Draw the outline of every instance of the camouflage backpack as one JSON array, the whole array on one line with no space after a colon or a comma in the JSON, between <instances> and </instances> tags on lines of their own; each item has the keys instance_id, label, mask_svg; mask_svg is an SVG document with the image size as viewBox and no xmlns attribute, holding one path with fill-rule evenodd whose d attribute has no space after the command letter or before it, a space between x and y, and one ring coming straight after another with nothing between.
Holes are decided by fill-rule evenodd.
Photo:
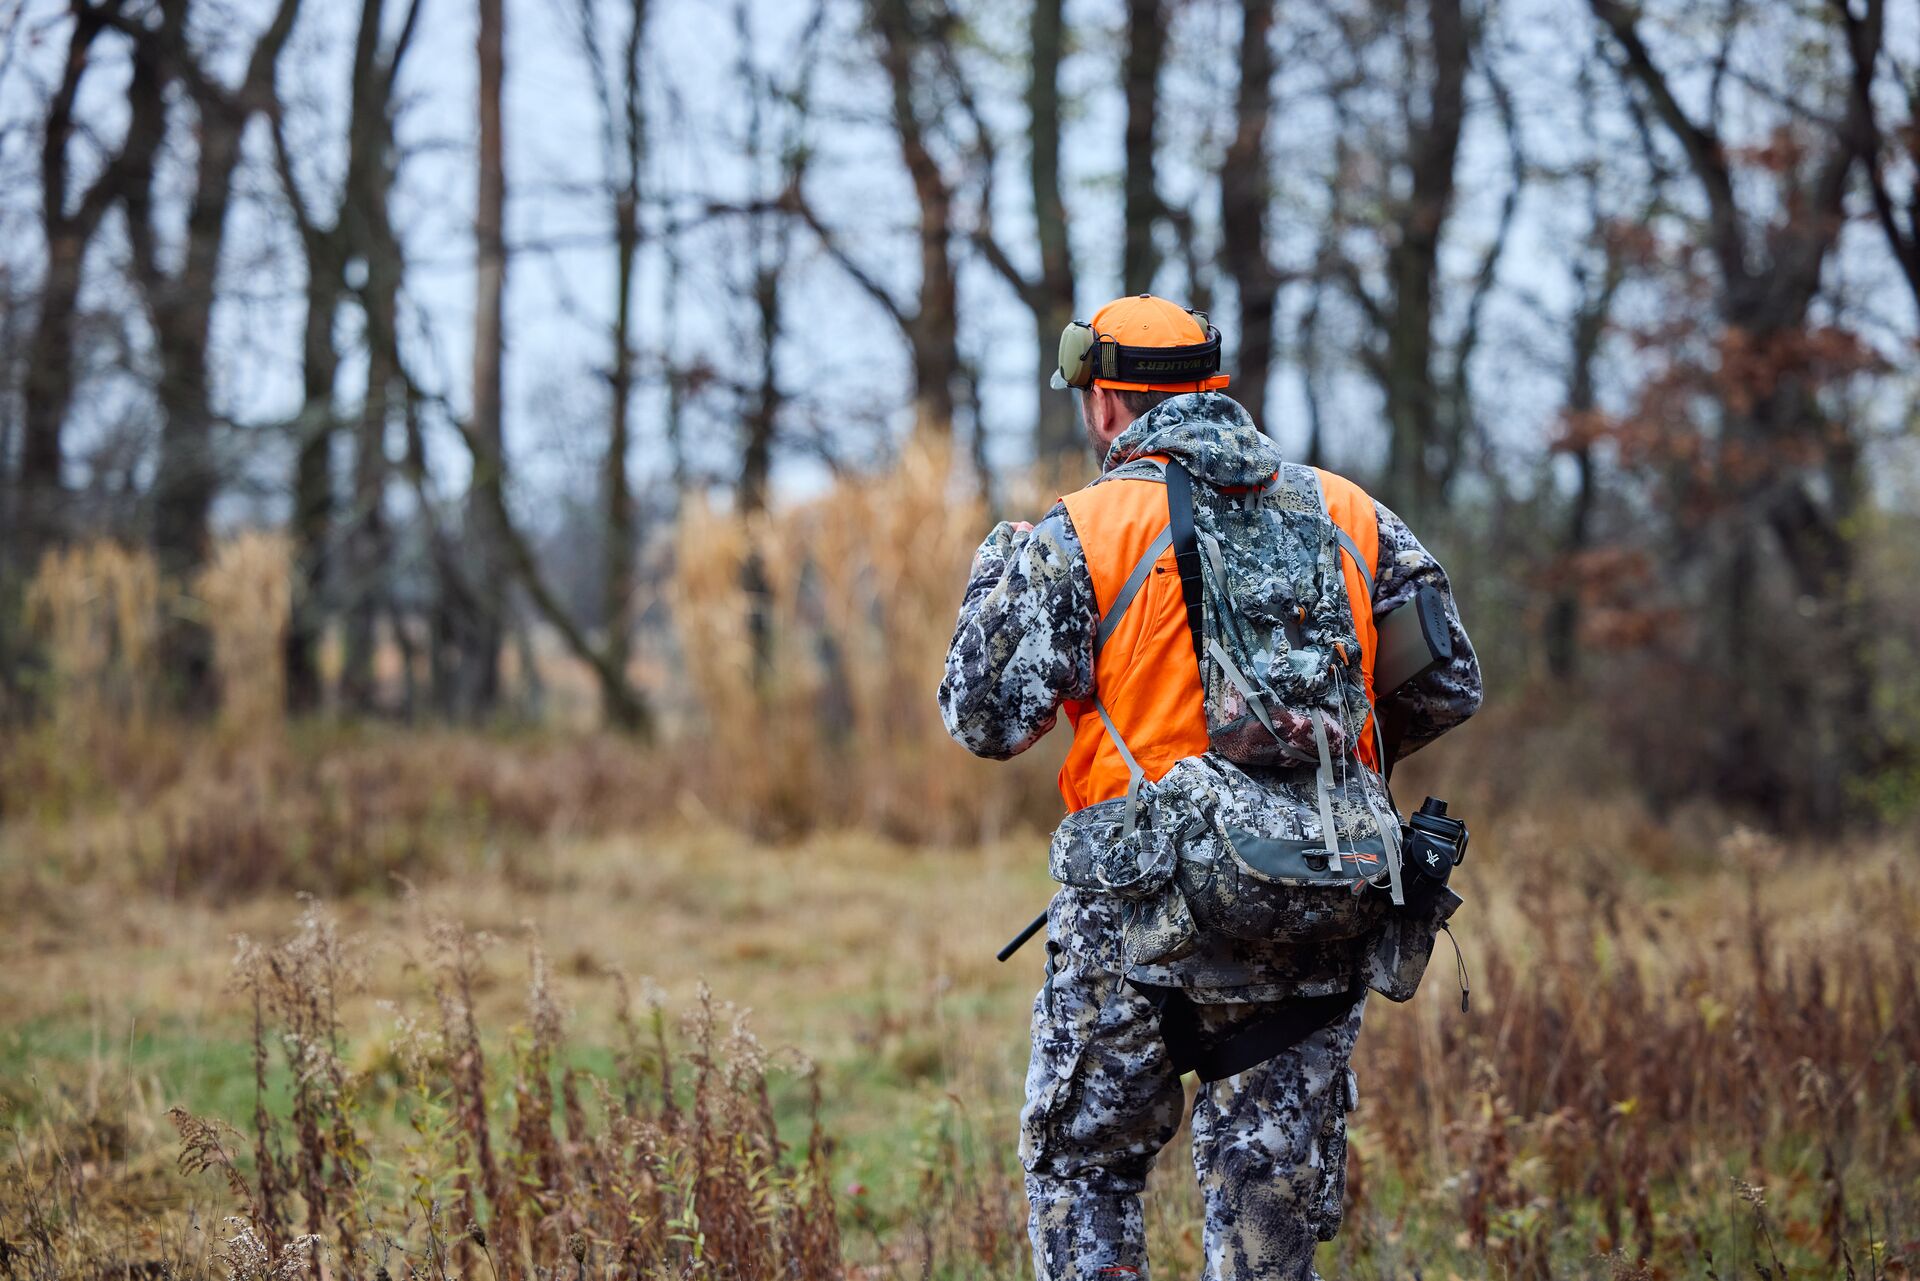
<instances>
[{"instance_id":1,"label":"camouflage backpack","mask_svg":"<svg viewBox=\"0 0 1920 1281\"><path fill-rule=\"evenodd\" d=\"M1242 492L1196 485L1181 463L1144 456L1113 469L1111 478L1164 481L1168 490L1169 526L1147 548L1101 619L1094 643L1101 649L1169 545L1175 552L1202 689L1210 746L1150 784L1101 699L1094 702L1130 776L1127 794L1071 814L1056 832L1049 858L1055 880L1132 899L1127 950L1133 964L1180 955L1203 933L1274 942L1324 942L1370 935L1386 916L1385 897L1402 904L1399 859L1401 830L1381 776L1363 763L1356 748L1371 719L1358 636L1340 557L1350 556L1369 585L1373 569L1329 513L1316 471L1284 462L1264 486ZM1369 883L1388 888L1391 896L1362 893Z\"/></svg>"},{"instance_id":2,"label":"camouflage backpack","mask_svg":"<svg viewBox=\"0 0 1920 1281\"><path fill-rule=\"evenodd\" d=\"M1340 556L1349 556L1369 586L1373 577L1351 536L1330 517L1317 474L1311 467L1283 463L1264 487L1239 494L1194 484L1180 462L1143 458L1115 470L1114 478L1159 479L1168 487L1169 528L1147 549L1100 622L1096 648L1112 633L1160 554L1173 545L1203 690L1211 754L1241 769L1256 771L1315 769L1314 789L1328 869L1341 873L1346 863L1331 800L1361 765L1356 746L1371 722L1359 641ZM1360 786L1376 830L1370 843L1392 843L1400 825L1386 809L1384 787ZM1130 797L1137 796L1141 774L1110 718L1106 725L1130 768Z\"/></svg>"}]
</instances>

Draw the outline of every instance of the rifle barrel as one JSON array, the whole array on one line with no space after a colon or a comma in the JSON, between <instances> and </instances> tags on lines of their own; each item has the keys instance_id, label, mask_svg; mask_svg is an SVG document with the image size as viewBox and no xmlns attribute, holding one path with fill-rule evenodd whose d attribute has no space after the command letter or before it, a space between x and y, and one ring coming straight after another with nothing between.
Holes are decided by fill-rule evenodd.
<instances>
[{"instance_id":1,"label":"rifle barrel","mask_svg":"<svg viewBox=\"0 0 1920 1281\"><path fill-rule=\"evenodd\" d=\"M1047 924L1048 912L1044 910L997 953L996 959L1004 963L1022 947Z\"/></svg>"}]
</instances>

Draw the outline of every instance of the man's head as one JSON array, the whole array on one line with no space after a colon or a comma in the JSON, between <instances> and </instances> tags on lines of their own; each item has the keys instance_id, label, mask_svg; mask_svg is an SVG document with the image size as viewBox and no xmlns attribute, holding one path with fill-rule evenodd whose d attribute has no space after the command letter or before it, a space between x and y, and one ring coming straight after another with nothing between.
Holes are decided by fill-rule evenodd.
<instances>
[{"instance_id":1,"label":"man's head","mask_svg":"<svg viewBox=\"0 0 1920 1281\"><path fill-rule=\"evenodd\" d=\"M1133 421L1169 397L1179 393L1168 391L1122 391L1096 384L1076 392L1079 403L1081 422L1088 443L1097 462L1103 462L1111 444Z\"/></svg>"},{"instance_id":2,"label":"man's head","mask_svg":"<svg viewBox=\"0 0 1920 1281\"><path fill-rule=\"evenodd\" d=\"M1150 294L1113 300L1094 314L1092 322L1073 321L1062 333L1053 387L1080 389L1082 422L1097 459L1103 461L1109 445L1134 419L1171 395L1227 386L1229 378L1218 373L1220 337L1205 316Z\"/></svg>"}]
</instances>

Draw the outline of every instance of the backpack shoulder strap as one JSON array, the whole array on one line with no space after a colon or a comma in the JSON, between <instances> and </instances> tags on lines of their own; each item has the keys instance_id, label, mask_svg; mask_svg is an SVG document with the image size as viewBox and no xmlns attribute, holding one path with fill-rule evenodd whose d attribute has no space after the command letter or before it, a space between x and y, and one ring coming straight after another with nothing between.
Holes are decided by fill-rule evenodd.
<instances>
[{"instance_id":1,"label":"backpack shoulder strap","mask_svg":"<svg viewBox=\"0 0 1920 1281\"><path fill-rule=\"evenodd\" d=\"M1312 468L1321 496L1323 510L1334 526L1336 536L1345 554L1350 601L1353 605L1356 625L1365 641L1370 628L1361 627L1360 601L1367 602L1366 616L1371 620L1374 587L1373 578L1378 559L1379 539L1377 511L1372 497L1350 480L1319 468Z\"/></svg>"},{"instance_id":2,"label":"backpack shoulder strap","mask_svg":"<svg viewBox=\"0 0 1920 1281\"><path fill-rule=\"evenodd\" d=\"M1377 509L1372 497L1356 483L1324 469L1312 468L1325 514L1331 522L1343 553L1341 566L1346 585L1352 619L1361 650L1361 667L1369 709L1377 708L1375 674L1379 648L1379 636L1373 612L1374 576L1379 554L1379 531ZM1392 765L1382 742L1378 715L1369 715L1370 724L1357 746L1363 762L1384 774Z\"/></svg>"},{"instance_id":3,"label":"backpack shoulder strap","mask_svg":"<svg viewBox=\"0 0 1920 1281\"><path fill-rule=\"evenodd\" d=\"M1204 665L1202 566L1195 526L1191 479L1185 467L1179 462L1170 460L1166 465L1165 478L1169 512L1169 532L1175 556L1188 625L1197 664Z\"/></svg>"}]
</instances>

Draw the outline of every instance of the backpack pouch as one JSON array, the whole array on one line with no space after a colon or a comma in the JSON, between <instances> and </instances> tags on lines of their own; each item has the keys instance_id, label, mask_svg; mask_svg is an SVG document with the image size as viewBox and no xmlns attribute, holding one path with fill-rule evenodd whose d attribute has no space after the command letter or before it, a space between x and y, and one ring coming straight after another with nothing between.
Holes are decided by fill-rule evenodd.
<instances>
[{"instance_id":1,"label":"backpack pouch","mask_svg":"<svg viewBox=\"0 0 1920 1281\"><path fill-rule=\"evenodd\" d=\"M1395 1002L1406 1002L1414 995L1428 964L1439 933L1464 900L1448 887L1441 887L1429 902L1393 911L1363 959L1363 978L1369 988Z\"/></svg>"},{"instance_id":2,"label":"backpack pouch","mask_svg":"<svg viewBox=\"0 0 1920 1281\"><path fill-rule=\"evenodd\" d=\"M1242 940L1310 944L1357 938L1376 928L1385 915L1385 899L1364 884L1365 869L1379 866L1377 861L1364 863L1348 852L1340 872L1327 867L1324 846L1317 842L1273 840L1238 831L1227 835L1213 834L1182 853L1178 882L1199 927ZM1308 865L1316 850L1323 866L1317 869Z\"/></svg>"},{"instance_id":3,"label":"backpack pouch","mask_svg":"<svg viewBox=\"0 0 1920 1281\"><path fill-rule=\"evenodd\" d=\"M1171 817L1155 802L1157 790L1153 784L1142 784L1136 820L1128 831L1129 798L1119 797L1094 804L1068 815L1055 830L1049 848L1049 872L1058 883L1081 889L1109 893L1128 900L1148 899L1173 882L1177 860L1176 843L1169 829Z\"/></svg>"}]
</instances>

